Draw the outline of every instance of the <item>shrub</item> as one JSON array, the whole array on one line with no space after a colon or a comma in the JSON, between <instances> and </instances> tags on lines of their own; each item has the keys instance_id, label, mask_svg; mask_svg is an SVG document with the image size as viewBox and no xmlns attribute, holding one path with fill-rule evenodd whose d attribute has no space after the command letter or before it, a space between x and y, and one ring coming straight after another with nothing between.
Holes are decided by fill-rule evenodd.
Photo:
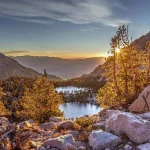
<instances>
[{"instance_id":1,"label":"shrub","mask_svg":"<svg viewBox=\"0 0 150 150\"><path fill-rule=\"evenodd\" d=\"M7 110L2 100L3 92L2 93L2 88L0 88L0 116L5 116L11 113L8 111L8 108Z\"/></svg>"},{"instance_id":2,"label":"shrub","mask_svg":"<svg viewBox=\"0 0 150 150\"><path fill-rule=\"evenodd\" d=\"M96 116L92 116L88 117L85 117L77 118L75 121L77 124L81 126L81 129L89 130L88 131L92 129L91 126L92 125L95 123L96 123L96 118L97 120Z\"/></svg>"},{"instance_id":3,"label":"shrub","mask_svg":"<svg viewBox=\"0 0 150 150\"><path fill-rule=\"evenodd\" d=\"M24 92L24 94L22 98L16 102L13 103L13 106L16 111L16 114L15 114L17 118L26 119L32 119L39 122L44 122L44 121L49 119L49 117L54 116L62 116L63 114L59 109L59 105L62 101L62 97L58 94L55 91L53 84L45 78L37 78L33 84L31 88L26 88Z\"/></svg>"}]
</instances>

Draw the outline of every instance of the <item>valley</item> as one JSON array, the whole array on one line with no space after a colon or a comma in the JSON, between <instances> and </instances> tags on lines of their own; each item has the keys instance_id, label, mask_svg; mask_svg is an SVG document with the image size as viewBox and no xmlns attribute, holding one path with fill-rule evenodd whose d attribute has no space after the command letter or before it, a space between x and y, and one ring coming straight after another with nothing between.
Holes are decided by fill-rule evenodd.
<instances>
[{"instance_id":1,"label":"valley","mask_svg":"<svg viewBox=\"0 0 150 150\"><path fill-rule=\"evenodd\" d=\"M20 56L16 57L12 57L13 59L17 61L24 66L31 68L35 70L40 73L43 73L43 69L46 69L48 74L56 75L57 76L62 78L66 80L67 79L76 78L81 76L84 74L88 74L94 70L97 66L104 63L105 59L104 57L87 58L83 59L66 59L51 57L43 57L25 56Z\"/></svg>"},{"instance_id":2,"label":"valley","mask_svg":"<svg viewBox=\"0 0 150 150\"><path fill-rule=\"evenodd\" d=\"M150 2L146 1L124 1L118 0L114 1L96 0L91 1L89 0L78 1L68 0L17 0L0 0L0 19L1 23L0 46L0 143L0 150L150 150L150 34L147 30L148 19L144 21L148 17Z\"/></svg>"}]
</instances>

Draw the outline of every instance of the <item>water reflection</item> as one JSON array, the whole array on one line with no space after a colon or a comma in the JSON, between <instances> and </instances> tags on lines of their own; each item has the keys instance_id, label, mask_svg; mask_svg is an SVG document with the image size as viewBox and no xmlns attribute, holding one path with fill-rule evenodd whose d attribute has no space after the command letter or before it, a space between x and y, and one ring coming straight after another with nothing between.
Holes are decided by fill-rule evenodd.
<instances>
[{"instance_id":1,"label":"water reflection","mask_svg":"<svg viewBox=\"0 0 150 150\"><path fill-rule=\"evenodd\" d=\"M57 93L58 92L67 93L74 93L80 91L84 91L88 89L86 88L81 88L70 86L66 87L60 87L56 88Z\"/></svg>"},{"instance_id":2,"label":"water reflection","mask_svg":"<svg viewBox=\"0 0 150 150\"><path fill-rule=\"evenodd\" d=\"M81 103L64 103L66 104L61 104L59 107L60 110L63 111L64 111L65 118L74 118L81 117L85 115L93 115L98 113L101 109L98 105L89 104L85 103L87 104Z\"/></svg>"}]
</instances>

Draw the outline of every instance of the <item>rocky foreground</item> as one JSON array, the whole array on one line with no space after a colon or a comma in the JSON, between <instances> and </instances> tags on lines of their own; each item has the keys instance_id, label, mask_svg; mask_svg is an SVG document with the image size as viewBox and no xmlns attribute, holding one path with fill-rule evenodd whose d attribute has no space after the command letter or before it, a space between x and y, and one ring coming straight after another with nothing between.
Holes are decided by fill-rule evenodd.
<instances>
[{"instance_id":1,"label":"rocky foreground","mask_svg":"<svg viewBox=\"0 0 150 150\"><path fill-rule=\"evenodd\" d=\"M95 150L150 150L150 112L138 115L126 112L115 110L108 110L106 111L102 111L97 117L97 123L93 125L92 131L90 132L82 130L77 124L72 121L68 120L63 120L63 118L53 117L49 118L49 122L42 124L37 124L31 120L22 122L18 124L14 123L10 123L7 118L3 117L0 118L0 123L1 145L0 149L3 150L20 150L18 149L25 150L29 149L36 150Z\"/></svg>"},{"instance_id":2,"label":"rocky foreground","mask_svg":"<svg viewBox=\"0 0 150 150\"><path fill-rule=\"evenodd\" d=\"M25 121L18 123L14 122L10 122L7 117L0 117L0 150L29 150L27 149L36 150L150 150L150 110L149 112L150 104L150 86L147 86L139 96L133 103L129 108L130 112L126 112L122 110L115 110L105 109L101 111L98 115L90 116L85 116L81 118L81 120L76 121L67 120L63 118L57 117L50 117L49 122L41 124L36 123L32 120ZM85 129L84 125L88 123L89 126ZM90 122L94 118L95 121ZM132 111L137 113L131 113ZM141 113L144 111L147 113Z\"/></svg>"}]
</instances>

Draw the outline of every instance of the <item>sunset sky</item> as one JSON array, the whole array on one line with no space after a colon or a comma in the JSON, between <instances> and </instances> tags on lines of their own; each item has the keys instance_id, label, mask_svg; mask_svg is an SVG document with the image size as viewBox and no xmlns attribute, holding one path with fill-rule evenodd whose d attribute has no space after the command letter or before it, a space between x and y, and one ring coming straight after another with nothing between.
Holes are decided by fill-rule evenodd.
<instances>
[{"instance_id":1,"label":"sunset sky","mask_svg":"<svg viewBox=\"0 0 150 150\"><path fill-rule=\"evenodd\" d=\"M150 0L0 0L0 51L10 56L18 56L27 55L40 56L63 57L68 58L91 57L104 56L110 48L109 44L111 38L115 33L118 26L124 24L129 24L130 31L130 35L135 39L142 35L146 34L150 29L150 21L149 17L150 13Z\"/></svg>"}]
</instances>

